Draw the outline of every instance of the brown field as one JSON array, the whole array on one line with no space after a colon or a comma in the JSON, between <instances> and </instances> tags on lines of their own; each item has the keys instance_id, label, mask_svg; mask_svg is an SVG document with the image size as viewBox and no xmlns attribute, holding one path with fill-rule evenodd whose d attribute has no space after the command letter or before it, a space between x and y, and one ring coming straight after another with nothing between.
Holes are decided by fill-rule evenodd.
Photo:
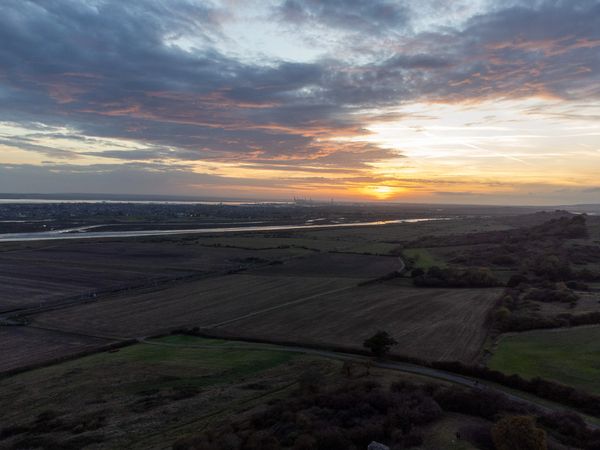
<instances>
[{"instance_id":1,"label":"brown field","mask_svg":"<svg viewBox=\"0 0 600 450\"><path fill-rule=\"evenodd\" d=\"M137 337L185 326L207 326L275 306L354 285L356 280L347 278L290 277L235 274L192 282L178 283L172 287L116 296L105 300L42 313L31 317L35 324L72 331L102 335L125 337Z\"/></svg>"},{"instance_id":2,"label":"brown field","mask_svg":"<svg viewBox=\"0 0 600 450\"><path fill-rule=\"evenodd\" d=\"M108 340L65 333L25 327L12 326L10 327L0 327L0 341L2 345L2 357L0 361L0 372L37 364L107 345L111 342Z\"/></svg>"},{"instance_id":3,"label":"brown field","mask_svg":"<svg viewBox=\"0 0 600 450\"><path fill-rule=\"evenodd\" d=\"M252 269L248 272L266 274L277 276L297 276L301 277L310 276L347 277L365 279L371 279L380 277L401 268L401 263L397 257L389 256L377 256L336 253L323 253L297 258L287 261L283 264L261 267Z\"/></svg>"},{"instance_id":4,"label":"brown field","mask_svg":"<svg viewBox=\"0 0 600 450\"><path fill-rule=\"evenodd\" d=\"M363 341L379 329L388 331L399 343L394 349L395 353L433 360L460 360L473 363L478 357L486 336L484 324L487 314L501 292L495 289L432 289L405 287L389 284L375 284L321 297L311 301L276 310L228 324L221 327L226 331L245 337L278 339L299 342L361 347Z\"/></svg>"},{"instance_id":5,"label":"brown field","mask_svg":"<svg viewBox=\"0 0 600 450\"><path fill-rule=\"evenodd\" d=\"M67 299L82 300L79 304L32 313L28 317L35 326L111 339L147 336L183 327L209 327L218 325L237 332L238 328L249 336L290 339L307 342L360 346L363 339L377 328L385 328L394 333L401 342L397 352L435 359L474 359L480 349L484 333L481 323L492 297L491 291L424 291L406 287L379 284L349 291L362 281L380 277L401 268L398 257L307 250L300 248L264 248L266 237L231 237L231 247L210 246L210 238L179 236L171 238L147 238L122 240L72 241L0 245L0 312L56 304ZM29 359L30 348L16 340L1 342L11 347L13 367L78 352L92 343L66 340L36 338L41 332L20 328L16 336L31 334L28 341L35 350ZM295 233L294 240L309 235L311 241L354 241L354 245L378 245L387 238L426 227L430 231L442 231L442 223L355 229ZM250 245L253 238L258 240L257 249L237 248L232 246ZM456 220L452 226L476 226ZM92 291L99 294L95 301L89 302ZM462 321L471 323L470 327L456 326ZM412 328L401 332L408 322ZM242 273L226 274L241 269Z\"/></svg>"},{"instance_id":6,"label":"brown field","mask_svg":"<svg viewBox=\"0 0 600 450\"><path fill-rule=\"evenodd\" d=\"M37 246L25 245L21 248L14 244L0 247L0 312L26 307L35 307L68 298L89 296L92 292L101 292L130 286L151 285L155 282L191 275L217 274L275 260L284 260L297 254L298 250L279 250L255 251L231 248L213 248L196 245L186 245L185 241L175 240L148 240L111 241L67 241ZM262 258L253 262L252 258Z\"/></svg>"}]
</instances>

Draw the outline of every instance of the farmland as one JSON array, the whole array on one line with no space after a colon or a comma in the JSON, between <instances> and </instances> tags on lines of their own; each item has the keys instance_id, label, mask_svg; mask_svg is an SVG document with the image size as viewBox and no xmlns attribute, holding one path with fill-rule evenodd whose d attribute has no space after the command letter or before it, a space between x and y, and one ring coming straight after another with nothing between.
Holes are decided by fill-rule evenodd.
<instances>
[{"instance_id":1,"label":"farmland","mask_svg":"<svg viewBox=\"0 0 600 450\"><path fill-rule=\"evenodd\" d=\"M91 350L101 348L112 342L109 340L87 336L76 335L57 331L43 330L27 327L10 326L12 327L0 327L0 341L2 345L2 358L0 362L0 372L31 366L53 360Z\"/></svg>"},{"instance_id":2,"label":"farmland","mask_svg":"<svg viewBox=\"0 0 600 450\"><path fill-rule=\"evenodd\" d=\"M69 298L89 298L93 295L131 287L147 286L184 277L213 275L247 267L254 264L266 263L302 254L304 250L267 250L257 255L253 251L234 248L213 248L194 245L185 245L185 241L157 241L153 239L142 240L98 242L80 241L64 241L50 245L24 246L20 248L8 245L9 250L0 252L0 312L18 308L44 306Z\"/></svg>"},{"instance_id":3,"label":"farmland","mask_svg":"<svg viewBox=\"0 0 600 450\"><path fill-rule=\"evenodd\" d=\"M500 291L493 289L415 289L407 279L358 287L362 283L392 274L405 265L395 256L376 256L382 250L391 251L422 236L444 237L463 232L492 232L511 228L502 217L480 218L475 217L429 222L407 223L377 227L233 234L229 236L183 236L38 243L8 243L0 245L1 286L0 307L5 311L27 309L26 321L55 332L65 331L107 340L136 338L184 327L217 328L235 335L360 348L365 337L378 329L387 329L400 343L395 353L431 359L457 359L470 362L478 359L487 333L484 322ZM405 250L422 267L447 264L437 248L410 247ZM62 349L55 341L46 353L48 359L75 351L75 347L66 344ZM30 339L42 348L47 344L33 333Z\"/></svg>"},{"instance_id":4,"label":"farmland","mask_svg":"<svg viewBox=\"0 0 600 450\"><path fill-rule=\"evenodd\" d=\"M2 433L8 446L62 445L101 448L161 448L186 435L219 428L222 419L233 414L249 427L245 416L297 391L301 374L316 366L325 378L340 376L342 363L324 359L331 352L310 356L285 351L275 343L324 348L341 348L349 352L364 351L363 341L383 329L398 343L391 350L392 357L414 357L426 365L435 362L459 361L469 366L488 362L490 367L531 377L540 374L529 361L535 361L548 378L596 393L596 347L586 343L593 327L571 329L575 334L559 339L563 330L542 339L534 332L504 336L497 317L524 317L535 325L545 317L593 314L600 309L595 281L581 287L576 302L547 301L546 295L572 295L566 284L538 280L533 260L523 258L530 249L542 258L549 250L572 258L575 270L596 264L594 243L583 237L567 239L560 234L578 221L557 212L546 225L547 214L522 219L543 231L538 239L537 229L516 229L510 217L473 217L372 227L201 235L157 236L127 239L78 240L0 244L0 338L8 350L0 366L0 400L18 406L5 415L10 430ZM451 442L453 435L466 426L489 428L489 419L445 412L443 418L428 425L422 448L477 448L466 442ZM521 270L530 278L516 290L506 287L507 281ZM510 256L520 263L508 267L494 262L497 255ZM390 376L377 369L372 373L389 385ZM81 398L67 398L73 388L85 393ZM367 377L368 370L354 367L356 377ZM267 344L241 343L231 339L271 342ZM219 336L227 341L201 338L197 335ZM570 373L556 361L570 361ZM526 297L530 292L544 293L535 298ZM38 424L45 432L31 432Z\"/></svg>"},{"instance_id":5,"label":"farmland","mask_svg":"<svg viewBox=\"0 0 600 450\"><path fill-rule=\"evenodd\" d=\"M352 278L281 277L235 274L198 281L183 283L161 289L153 289L132 294L118 295L102 301L36 314L32 319L36 325L73 331L120 337L132 337L148 335L180 327L199 326L207 326L264 309L324 293L345 288L356 283Z\"/></svg>"},{"instance_id":6,"label":"farmland","mask_svg":"<svg viewBox=\"0 0 600 450\"><path fill-rule=\"evenodd\" d=\"M427 269L432 266L445 267L445 261L436 255L432 254L431 250L419 248L409 248L402 252L403 256L412 262L412 267L416 268Z\"/></svg>"},{"instance_id":7,"label":"farmland","mask_svg":"<svg viewBox=\"0 0 600 450\"><path fill-rule=\"evenodd\" d=\"M528 378L539 376L600 394L600 367L597 363L600 359L600 326L570 328L568 329L531 331L503 337L499 342L492 358L489 363L489 367L508 373L516 373Z\"/></svg>"},{"instance_id":8,"label":"farmland","mask_svg":"<svg viewBox=\"0 0 600 450\"><path fill-rule=\"evenodd\" d=\"M360 348L364 340L379 329L388 330L399 343L394 351L400 354L434 360L460 360L471 362L477 359L486 336L484 324L488 312L499 295L499 291L494 289L469 290L465 291L446 289L424 289L404 287L391 283L357 287L347 291L341 295L333 294L322 296L310 302L302 303L224 325L223 329L238 335L301 342L337 345Z\"/></svg>"}]
</instances>

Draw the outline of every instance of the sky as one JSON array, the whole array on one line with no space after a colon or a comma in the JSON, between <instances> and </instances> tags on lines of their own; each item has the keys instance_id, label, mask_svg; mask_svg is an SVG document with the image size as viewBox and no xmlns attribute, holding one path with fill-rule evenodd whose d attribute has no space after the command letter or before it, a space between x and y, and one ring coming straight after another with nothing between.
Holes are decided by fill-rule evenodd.
<instances>
[{"instance_id":1,"label":"sky","mask_svg":"<svg viewBox=\"0 0 600 450\"><path fill-rule=\"evenodd\" d=\"M361 0L135 0L1 0L0 5L0 193L90 193L163 195L284 200L296 197L327 200L481 204L554 205L600 202L600 0L399 0L395 1Z\"/></svg>"}]
</instances>

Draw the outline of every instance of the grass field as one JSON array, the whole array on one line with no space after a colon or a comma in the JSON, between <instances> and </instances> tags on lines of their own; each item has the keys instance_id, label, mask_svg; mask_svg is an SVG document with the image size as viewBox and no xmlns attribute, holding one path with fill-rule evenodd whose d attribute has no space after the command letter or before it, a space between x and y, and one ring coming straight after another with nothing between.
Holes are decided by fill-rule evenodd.
<instances>
[{"instance_id":1,"label":"grass field","mask_svg":"<svg viewBox=\"0 0 600 450\"><path fill-rule=\"evenodd\" d=\"M349 346L362 349L362 342L376 331L382 329L392 334L399 342L392 352L433 360L461 360L471 362L477 360L486 336L484 322L499 293L497 289L430 289L406 287L383 283L361 287L320 297L311 301L276 310L225 325L221 328L235 334L254 337L281 339L289 341Z\"/></svg>"},{"instance_id":2,"label":"grass field","mask_svg":"<svg viewBox=\"0 0 600 450\"><path fill-rule=\"evenodd\" d=\"M496 350L489 363L489 367L508 373L514 373L530 378L537 376L557 381L564 384L584 389L600 395L600 326L589 327L585 326L568 329L545 330L526 332L504 337L499 342Z\"/></svg>"},{"instance_id":3,"label":"grass field","mask_svg":"<svg viewBox=\"0 0 600 450\"><path fill-rule=\"evenodd\" d=\"M331 251L339 252L381 254L383 255L387 254L396 247L394 244L388 244L381 242L372 242L364 240L350 240L330 239L315 237L311 237L310 234L295 237L293 232L289 232L290 237L279 237L266 234L243 235L214 237L201 237L197 238L196 242L201 245L212 246L221 246L260 250L290 247L290 250L296 250L299 254L306 253L307 249L312 251L327 252Z\"/></svg>"},{"instance_id":4,"label":"grass field","mask_svg":"<svg viewBox=\"0 0 600 450\"><path fill-rule=\"evenodd\" d=\"M214 350L144 344L138 344L112 352L100 353L0 380L0 402L11 406L0 411L0 427L17 426L28 427L42 413L55 417L52 422L44 427L37 427L47 445L51 442L70 443L78 448L76 438L80 444L95 442L92 448L163 448L187 430L198 430L212 420L221 419L228 414L241 412L263 401L294 383L303 367L316 364L326 370L333 363L292 353L267 350L224 349L218 346ZM163 341L169 343L220 344L198 338L186 338L168 337ZM33 437L31 433L19 433L0 442L1 448Z\"/></svg>"},{"instance_id":5,"label":"grass field","mask_svg":"<svg viewBox=\"0 0 600 450\"><path fill-rule=\"evenodd\" d=\"M427 269L433 266L437 266L442 268L446 266L444 260L432 254L430 250L423 248L413 248L409 249L404 249L402 252L403 255L413 261L412 267L416 268Z\"/></svg>"}]
</instances>

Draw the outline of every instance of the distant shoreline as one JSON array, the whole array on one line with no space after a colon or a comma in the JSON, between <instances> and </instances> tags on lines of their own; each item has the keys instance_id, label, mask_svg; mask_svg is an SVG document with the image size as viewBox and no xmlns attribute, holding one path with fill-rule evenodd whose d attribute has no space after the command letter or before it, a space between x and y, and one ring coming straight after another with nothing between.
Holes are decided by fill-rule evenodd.
<instances>
[{"instance_id":1,"label":"distant shoreline","mask_svg":"<svg viewBox=\"0 0 600 450\"><path fill-rule=\"evenodd\" d=\"M87 232L83 229L79 232L72 232L75 230L59 230L24 233L12 233L0 234L0 242L14 242L71 239L119 238L129 238L138 237L204 234L216 233L215 234L270 231L279 231L309 229L317 229L376 226L405 223L412 223L445 220L450 220L445 217L433 217L431 218L419 218L392 220L361 222L337 223L314 225L282 225L212 228L157 230L152 230L92 232Z\"/></svg>"}]
</instances>

